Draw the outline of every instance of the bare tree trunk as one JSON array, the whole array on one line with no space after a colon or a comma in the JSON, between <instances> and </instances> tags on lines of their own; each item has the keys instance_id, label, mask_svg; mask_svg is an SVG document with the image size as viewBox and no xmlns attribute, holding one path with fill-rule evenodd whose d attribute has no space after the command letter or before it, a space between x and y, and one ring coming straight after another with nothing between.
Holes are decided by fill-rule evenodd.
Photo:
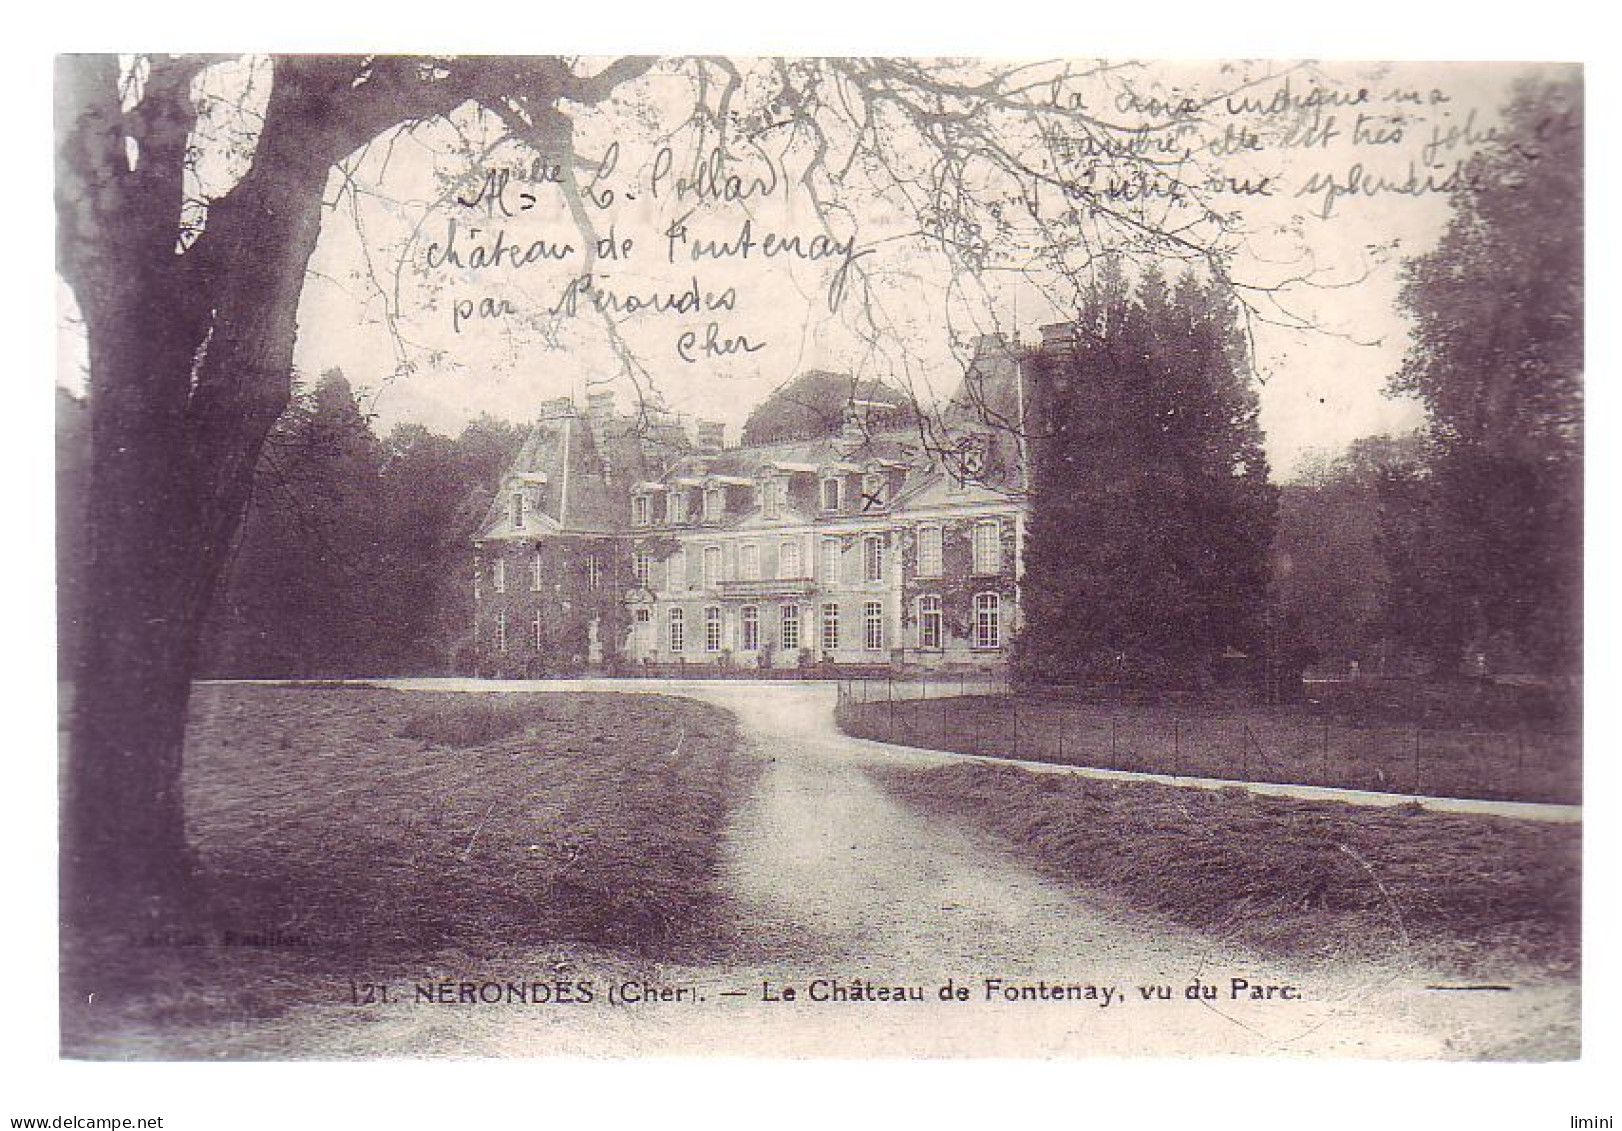
<instances>
[{"instance_id":1,"label":"bare tree trunk","mask_svg":"<svg viewBox=\"0 0 1622 1131\"><path fill-rule=\"evenodd\" d=\"M299 145L309 93L290 79L278 85L253 169L210 209L205 238L182 256L174 251L178 199L168 187L105 164L84 177L63 263L85 316L90 354L91 457L87 617L62 793L62 907L65 917L96 928L142 928L202 914L195 862L187 843L182 773L183 738L201 629L230 549L246 514L254 468L268 433L289 400L298 301L319 228L322 192L331 157L319 146ZM95 137L97 107L79 114L81 133Z\"/></svg>"}]
</instances>

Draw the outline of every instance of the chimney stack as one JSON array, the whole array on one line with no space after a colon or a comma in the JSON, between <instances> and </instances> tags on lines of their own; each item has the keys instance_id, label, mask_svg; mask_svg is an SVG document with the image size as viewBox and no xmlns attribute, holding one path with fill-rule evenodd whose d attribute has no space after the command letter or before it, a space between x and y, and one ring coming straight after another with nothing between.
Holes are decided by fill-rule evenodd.
<instances>
[{"instance_id":1,"label":"chimney stack","mask_svg":"<svg viewBox=\"0 0 1622 1131\"><path fill-rule=\"evenodd\" d=\"M565 396L551 399L541 403L538 410L538 419L543 421L570 418L577 416L577 409L572 397Z\"/></svg>"},{"instance_id":2,"label":"chimney stack","mask_svg":"<svg viewBox=\"0 0 1622 1131\"><path fill-rule=\"evenodd\" d=\"M977 361L992 358L1006 358L1012 355L1011 347L1006 337L1000 333L979 335L975 338L973 344L973 360Z\"/></svg>"},{"instance_id":3,"label":"chimney stack","mask_svg":"<svg viewBox=\"0 0 1622 1131\"><path fill-rule=\"evenodd\" d=\"M696 441L700 454L716 454L724 449L724 424L720 422L700 419L696 423Z\"/></svg>"},{"instance_id":4,"label":"chimney stack","mask_svg":"<svg viewBox=\"0 0 1622 1131\"><path fill-rule=\"evenodd\" d=\"M1070 346L1075 343L1077 336L1076 326L1072 323L1056 323L1042 326L1040 329L1043 347L1049 348Z\"/></svg>"}]
</instances>

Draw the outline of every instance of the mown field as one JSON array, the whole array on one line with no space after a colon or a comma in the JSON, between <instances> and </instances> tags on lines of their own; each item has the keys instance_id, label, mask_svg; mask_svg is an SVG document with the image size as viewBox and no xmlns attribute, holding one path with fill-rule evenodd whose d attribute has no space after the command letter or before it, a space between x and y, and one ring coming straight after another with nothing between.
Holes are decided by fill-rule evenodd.
<instances>
[{"instance_id":1,"label":"mown field","mask_svg":"<svg viewBox=\"0 0 1622 1131\"><path fill-rule=\"evenodd\" d=\"M1213 790L1103 781L980 763L924 769L894 768L876 773L885 787L922 812L976 829L1063 882L1080 889L1109 891L1136 907L1263 952L1312 961L1344 957L1415 960L1469 977L1576 976L1580 949L1580 826L1439 813L1412 806L1377 808L1261 797L1236 789Z\"/></svg>"},{"instance_id":2,"label":"mown field","mask_svg":"<svg viewBox=\"0 0 1622 1131\"><path fill-rule=\"evenodd\" d=\"M207 877L211 921L160 938L65 940L71 982L102 986L94 1013L65 998L63 1047L109 1051L107 1024L200 1025L274 1015L302 1004L343 999L357 980L470 974L546 975L576 947L619 954L630 964L701 951L711 944L719 896L720 843L732 802L747 795L755 763L741 751L732 718L723 711L680 698L602 694L429 694L358 688L199 687L188 728L185 780L190 835Z\"/></svg>"},{"instance_id":3,"label":"mown field","mask_svg":"<svg viewBox=\"0 0 1622 1131\"><path fill-rule=\"evenodd\" d=\"M1354 725L1317 718L1299 708L1233 707L1220 709L1143 704L1074 703L1040 696L973 696L841 704L839 715L842 730L860 737L969 754L1160 774L1317 785L1409 794L1566 803L1581 802L1581 745L1578 733L1385 724Z\"/></svg>"}]
</instances>

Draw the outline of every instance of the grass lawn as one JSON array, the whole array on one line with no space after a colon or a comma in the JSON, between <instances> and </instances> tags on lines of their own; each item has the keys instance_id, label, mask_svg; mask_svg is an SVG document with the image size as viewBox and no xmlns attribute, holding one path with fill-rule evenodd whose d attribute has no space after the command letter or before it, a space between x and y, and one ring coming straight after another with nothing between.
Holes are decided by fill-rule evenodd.
<instances>
[{"instance_id":1,"label":"grass lawn","mask_svg":"<svg viewBox=\"0 0 1622 1131\"><path fill-rule=\"evenodd\" d=\"M1207 708L1073 702L1041 696L992 695L844 704L838 709L841 728L858 737L985 756L1174 775L1319 785L1410 794L1571 803L1581 801L1580 734L1392 724L1355 725L1322 719L1298 707Z\"/></svg>"},{"instance_id":2,"label":"grass lawn","mask_svg":"<svg viewBox=\"0 0 1622 1131\"><path fill-rule=\"evenodd\" d=\"M359 688L199 687L188 728L185 779L190 834L208 878L213 921L193 932L157 939L66 940L75 981L102 987L94 1016L65 995L63 1050L106 1049L108 1020L120 1017L150 1026L245 1021L347 994L350 981L392 977L553 976L539 961L581 948L618 953L630 964L694 953L709 945L719 894L720 841L732 804L747 794L755 763L741 751L730 714L674 697L606 694L430 694Z\"/></svg>"},{"instance_id":3,"label":"grass lawn","mask_svg":"<svg viewBox=\"0 0 1622 1131\"><path fill-rule=\"evenodd\" d=\"M1211 790L1101 781L981 763L927 769L893 768L878 772L885 787L933 818L961 822L1006 845L1039 868L1080 889L1107 890L1142 909L1266 952L1302 959L1413 957L1471 977L1576 976L1580 942L1580 827L1430 812L1412 806L1377 808L1259 797L1237 789Z\"/></svg>"}]
</instances>

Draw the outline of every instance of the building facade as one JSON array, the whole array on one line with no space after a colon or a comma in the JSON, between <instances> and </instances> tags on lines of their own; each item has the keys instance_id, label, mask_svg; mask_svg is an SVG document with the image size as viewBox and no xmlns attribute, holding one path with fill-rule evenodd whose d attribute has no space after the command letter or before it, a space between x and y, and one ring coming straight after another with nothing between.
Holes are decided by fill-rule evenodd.
<instances>
[{"instance_id":1,"label":"building facade","mask_svg":"<svg viewBox=\"0 0 1622 1131\"><path fill-rule=\"evenodd\" d=\"M851 400L837 433L767 444L727 447L719 425L701 421L692 436L673 422L618 416L608 396L593 396L582 412L570 401L550 402L505 477L475 544L473 597L477 668L481 674L516 676L588 669L630 672L704 665L743 670L852 668L995 669L1003 666L1020 623L1020 577L1027 510L1021 359L999 338L982 338L959 392L942 412L897 425L894 405Z\"/></svg>"}]
</instances>

